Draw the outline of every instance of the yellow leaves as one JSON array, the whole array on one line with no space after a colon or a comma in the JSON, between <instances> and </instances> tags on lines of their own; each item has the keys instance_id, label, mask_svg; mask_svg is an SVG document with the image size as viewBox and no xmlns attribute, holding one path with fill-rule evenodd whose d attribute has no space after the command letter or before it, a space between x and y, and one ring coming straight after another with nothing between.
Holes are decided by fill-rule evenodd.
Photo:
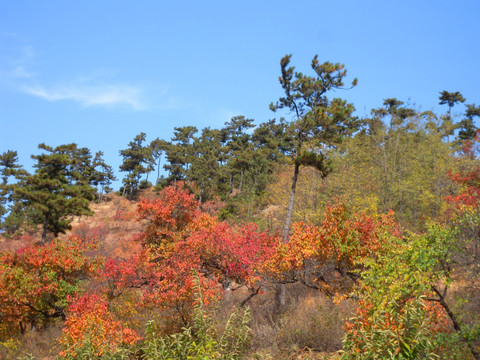
<instances>
[{"instance_id":1,"label":"yellow leaves","mask_svg":"<svg viewBox=\"0 0 480 360\"><path fill-rule=\"evenodd\" d=\"M325 187L325 182L318 170L310 167L301 167L297 183L293 213L293 222L301 221L315 223L319 221L325 204L325 196L323 195ZM266 201L269 205L271 209L275 209L274 218L278 221L272 226L281 226L279 219L284 219L285 217L291 185L291 178L293 174L293 165L291 166L283 166L277 168L276 180L268 186L266 192L267 196Z\"/></svg>"},{"instance_id":2,"label":"yellow leaves","mask_svg":"<svg viewBox=\"0 0 480 360\"><path fill-rule=\"evenodd\" d=\"M192 222L188 224L187 231L187 232L192 233L198 231L204 230L209 231L213 231L213 230L218 223L218 218L211 215L207 213L202 213L200 214L194 218Z\"/></svg>"},{"instance_id":3,"label":"yellow leaves","mask_svg":"<svg viewBox=\"0 0 480 360\"><path fill-rule=\"evenodd\" d=\"M347 294L341 294L337 292L333 297L332 300L335 305L338 305L343 301L349 298Z\"/></svg>"}]
</instances>

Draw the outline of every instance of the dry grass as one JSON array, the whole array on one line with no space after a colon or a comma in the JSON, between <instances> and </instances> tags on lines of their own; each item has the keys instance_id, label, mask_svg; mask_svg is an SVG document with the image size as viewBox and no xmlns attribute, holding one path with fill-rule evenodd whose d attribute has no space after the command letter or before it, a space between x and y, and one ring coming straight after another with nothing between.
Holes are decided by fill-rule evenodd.
<instances>
[{"instance_id":1,"label":"dry grass","mask_svg":"<svg viewBox=\"0 0 480 360\"><path fill-rule=\"evenodd\" d=\"M288 304L285 312L278 314L275 303L275 286L266 288L265 294L254 297L248 305L251 309L252 317L252 329L253 335L251 353L252 359L334 359L342 345L341 341L343 336L345 319L351 317L355 305L350 301L342 301L339 305L335 305L332 301L323 294L298 284L287 286L287 296ZM233 311L248 294L245 290L239 290L233 293L231 299L223 303L217 316L223 318Z\"/></svg>"},{"instance_id":2,"label":"dry grass","mask_svg":"<svg viewBox=\"0 0 480 360\"><path fill-rule=\"evenodd\" d=\"M61 349L58 342L58 339L61 335L63 324L60 320L44 329L39 330L27 331L24 335L20 335L10 344L14 346L3 347L5 346L0 346L0 359L5 360L12 359L27 358L28 355L34 355L35 359L40 360L54 360Z\"/></svg>"}]
</instances>

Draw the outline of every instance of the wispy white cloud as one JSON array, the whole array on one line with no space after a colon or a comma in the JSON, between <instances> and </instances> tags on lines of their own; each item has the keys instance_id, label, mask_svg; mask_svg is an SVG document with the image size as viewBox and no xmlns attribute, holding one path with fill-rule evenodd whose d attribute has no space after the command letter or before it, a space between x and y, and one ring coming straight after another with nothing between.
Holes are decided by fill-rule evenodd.
<instances>
[{"instance_id":1,"label":"wispy white cloud","mask_svg":"<svg viewBox=\"0 0 480 360\"><path fill-rule=\"evenodd\" d=\"M169 110L185 109L193 105L181 97L174 95L166 84L153 84L149 81L138 83L127 82L121 79L122 73L115 69L103 68L79 72L70 77L62 75L63 79L56 78L57 73L50 71L40 71L36 59L40 56L33 47L28 44L28 40L21 38L20 34L10 33L6 34L0 32L0 40L7 38L12 40L9 44L8 56L0 57L0 86L5 86L15 91L42 99L51 102L72 102L84 107L100 107L118 110L148 111L159 112Z\"/></svg>"},{"instance_id":2,"label":"wispy white cloud","mask_svg":"<svg viewBox=\"0 0 480 360\"><path fill-rule=\"evenodd\" d=\"M10 73L11 77L15 78L16 79L30 79L34 77L34 75L27 70L23 65L18 65L13 69L12 69Z\"/></svg>"},{"instance_id":3,"label":"wispy white cloud","mask_svg":"<svg viewBox=\"0 0 480 360\"><path fill-rule=\"evenodd\" d=\"M73 83L69 85L53 87L48 88L40 85L25 85L20 88L23 92L52 102L59 101L74 101L86 107L98 106L117 107L126 107L138 111L143 110L147 107L142 99L143 91L138 87L123 85L109 85L105 86L99 85L81 85Z\"/></svg>"},{"instance_id":4,"label":"wispy white cloud","mask_svg":"<svg viewBox=\"0 0 480 360\"><path fill-rule=\"evenodd\" d=\"M36 54L32 47L28 45L22 46L7 46L10 44L5 44L5 55L0 58L0 80L3 82L7 81L31 79L36 76L28 69L36 56ZM3 38L0 34L0 43L5 37L13 37L14 35L7 34ZM0 46L4 44L0 44Z\"/></svg>"}]
</instances>

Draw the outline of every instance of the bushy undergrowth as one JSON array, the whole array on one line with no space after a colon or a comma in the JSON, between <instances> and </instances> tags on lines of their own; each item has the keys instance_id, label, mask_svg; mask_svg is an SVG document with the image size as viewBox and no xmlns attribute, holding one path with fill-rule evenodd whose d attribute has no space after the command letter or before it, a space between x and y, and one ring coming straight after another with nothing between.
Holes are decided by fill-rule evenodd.
<instances>
[{"instance_id":1,"label":"bushy undergrowth","mask_svg":"<svg viewBox=\"0 0 480 360\"><path fill-rule=\"evenodd\" d=\"M198 281L196 285L197 293L193 316L193 322L191 326L183 328L181 332L166 336L158 336L154 322L149 322L146 329L145 340L141 348L141 359L146 360L189 359L195 360L206 359L242 359L248 350L251 338L250 319L250 309L238 310L232 313L222 328L216 324L214 319L204 303Z\"/></svg>"}]
</instances>

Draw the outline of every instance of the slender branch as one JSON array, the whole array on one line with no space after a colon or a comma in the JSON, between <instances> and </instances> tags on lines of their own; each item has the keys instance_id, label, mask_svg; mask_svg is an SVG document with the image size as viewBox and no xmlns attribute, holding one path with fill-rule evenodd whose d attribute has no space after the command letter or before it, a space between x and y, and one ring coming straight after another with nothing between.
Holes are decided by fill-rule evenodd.
<instances>
[{"instance_id":1,"label":"slender branch","mask_svg":"<svg viewBox=\"0 0 480 360\"><path fill-rule=\"evenodd\" d=\"M240 307L242 307L255 296L258 295L262 287L263 286L260 286L246 298L241 302Z\"/></svg>"}]
</instances>

